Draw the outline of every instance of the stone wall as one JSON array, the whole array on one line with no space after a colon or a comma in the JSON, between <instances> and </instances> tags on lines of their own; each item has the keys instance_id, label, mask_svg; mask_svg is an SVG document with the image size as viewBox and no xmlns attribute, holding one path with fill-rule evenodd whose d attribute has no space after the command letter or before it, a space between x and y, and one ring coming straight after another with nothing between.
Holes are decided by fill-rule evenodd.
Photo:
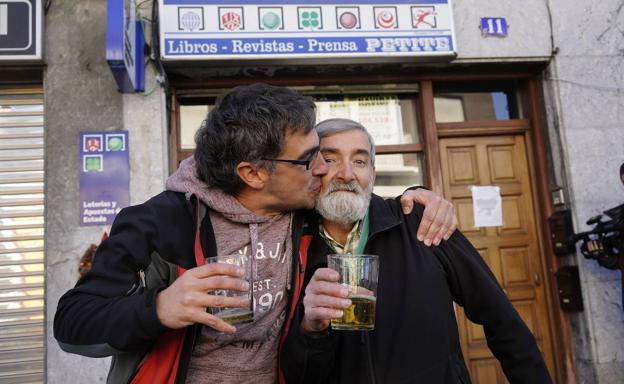
<instances>
[{"instance_id":1,"label":"stone wall","mask_svg":"<svg viewBox=\"0 0 624 384\"><path fill-rule=\"evenodd\" d=\"M549 1L553 20L553 40L556 53L546 74L544 83L556 180L558 186L567 186L576 232L591 229L584 223L590 218L611 207L624 203L624 188L619 181L619 168L624 160L624 4L618 0L580 3L574 6L566 0ZM576 365L580 383L596 383L607 384L624 382L624 317L620 272L602 268L594 261L586 260L579 252L575 261L579 265L585 310L571 316Z\"/></svg>"},{"instance_id":2,"label":"stone wall","mask_svg":"<svg viewBox=\"0 0 624 384\"><path fill-rule=\"evenodd\" d=\"M119 93L105 58L106 40L106 0L54 0L46 17L44 90L45 94L46 228L45 236L46 272L47 372L47 383L90 383L105 382L110 359L91 359L62 352L52 335L52 324L59 297L74 285L78 278L78 261L90 243L98 243L103 231L109 227L79 227L79 132L126 129L129 133L130 181L131 204L143 201L162 190L167 169L166 107L164 93L155 83L153 70L148 66L146 86L149 95L123 95Z\"/></svg>"}]
</instances>

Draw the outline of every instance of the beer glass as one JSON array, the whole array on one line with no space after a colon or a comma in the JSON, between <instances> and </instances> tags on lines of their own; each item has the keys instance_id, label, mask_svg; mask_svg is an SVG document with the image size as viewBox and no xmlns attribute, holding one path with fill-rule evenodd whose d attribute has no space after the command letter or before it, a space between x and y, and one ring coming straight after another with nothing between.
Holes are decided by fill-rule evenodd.
<instances>
[{"instance_id":1,"label":"beer glass","mask_svg":"<svg viewBox=\"0 0 624 384\"><path fill-rule=\"evenodd\" d=\"M373 330L375 322L376 299L379 264L379 260L377 255L331 254L327 256L328 267L338 272L340 276L339 283L345 286L349 289L349 299L353 302L349 308L345 309L341 318L331 320L331 328L337 330Z\"/></svg>"},{"instance_id":2,"label":"beer glass","mask_svg":"<svg viewBox=\"0 0 624 384\"><path fill-rule=\"evenodd\" d=\"M233 255L206 257L206 264L215 263L223 263L235 265L243 268L245 272L243 279L249 282L250 287L248 292L228 290L216 290L210 293L212 295L232 297L245 297L249 298L249 306L241 307L209 307L208 311L212 314L218 317L229 324L242 324L252 322L254 317L253 310L253 304L252 287L253 285L251 269L248 256L241 254L235 254Z\"/></svg>"}]
</instances>

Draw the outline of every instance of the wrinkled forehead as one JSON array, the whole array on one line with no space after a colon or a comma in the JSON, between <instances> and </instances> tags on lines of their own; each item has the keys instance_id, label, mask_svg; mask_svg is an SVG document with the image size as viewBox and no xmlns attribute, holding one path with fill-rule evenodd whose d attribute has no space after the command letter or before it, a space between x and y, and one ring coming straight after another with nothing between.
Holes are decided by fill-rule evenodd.
<instances>
[{"instance_id":1,"label":"wrinkled forehead","mask_svg":"<svg viewBox=\"0 0 624 384\"><path fill-rule=\"evenodd\" d=\"M320 138L320 146L321 152L332 152L348 154L359 153L367 153L369 156L373 153L373 149L367 135L363 132L356 129L345 131L332 133Z\"/></svg>"}]
</instances>

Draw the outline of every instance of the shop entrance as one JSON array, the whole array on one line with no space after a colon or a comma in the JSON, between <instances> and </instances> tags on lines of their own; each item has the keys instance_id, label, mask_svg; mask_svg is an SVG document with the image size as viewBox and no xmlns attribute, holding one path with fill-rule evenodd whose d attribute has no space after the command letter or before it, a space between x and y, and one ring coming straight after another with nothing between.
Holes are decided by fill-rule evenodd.
<instances>
[{"instance_id":1,"label":"shop entrance","mask_svg":"<svg viewBox=\"0 0 624 384\"><path fill-rule=\"evenodd\" d=\"M459 228L476 248L493 272L504 291L535 337L551 374L555 378L554 360L551 334L548 321L548 312L537 232L526 147L523 135L504 135L440 139L439 143L444 195L454 203L459 221ZM462 309L458 307L458 322L464 357L474 383L483 384L507 383L499 363L488 348L482 326L470 323ZM470 186L495 185L501 188L503 216L503 226L475 228Z\"/></svg>"}]
</instances>

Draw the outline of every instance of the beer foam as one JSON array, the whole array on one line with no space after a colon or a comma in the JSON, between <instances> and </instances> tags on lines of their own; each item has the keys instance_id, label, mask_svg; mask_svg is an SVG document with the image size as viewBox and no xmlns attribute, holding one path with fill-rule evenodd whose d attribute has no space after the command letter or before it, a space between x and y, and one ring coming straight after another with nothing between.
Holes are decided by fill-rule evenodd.
<instances>
[{"instance_id":1,"label":"beer foam","mask_svg":"<svg viewBox=\"0 0 624 384\"><path fill-rule=\"evenodd\" d=\"M376 297L371 295L361 294L352 294L347 298L352 299L359 299L371 301L376 302Z\"/></svg>"}]
</instances>

